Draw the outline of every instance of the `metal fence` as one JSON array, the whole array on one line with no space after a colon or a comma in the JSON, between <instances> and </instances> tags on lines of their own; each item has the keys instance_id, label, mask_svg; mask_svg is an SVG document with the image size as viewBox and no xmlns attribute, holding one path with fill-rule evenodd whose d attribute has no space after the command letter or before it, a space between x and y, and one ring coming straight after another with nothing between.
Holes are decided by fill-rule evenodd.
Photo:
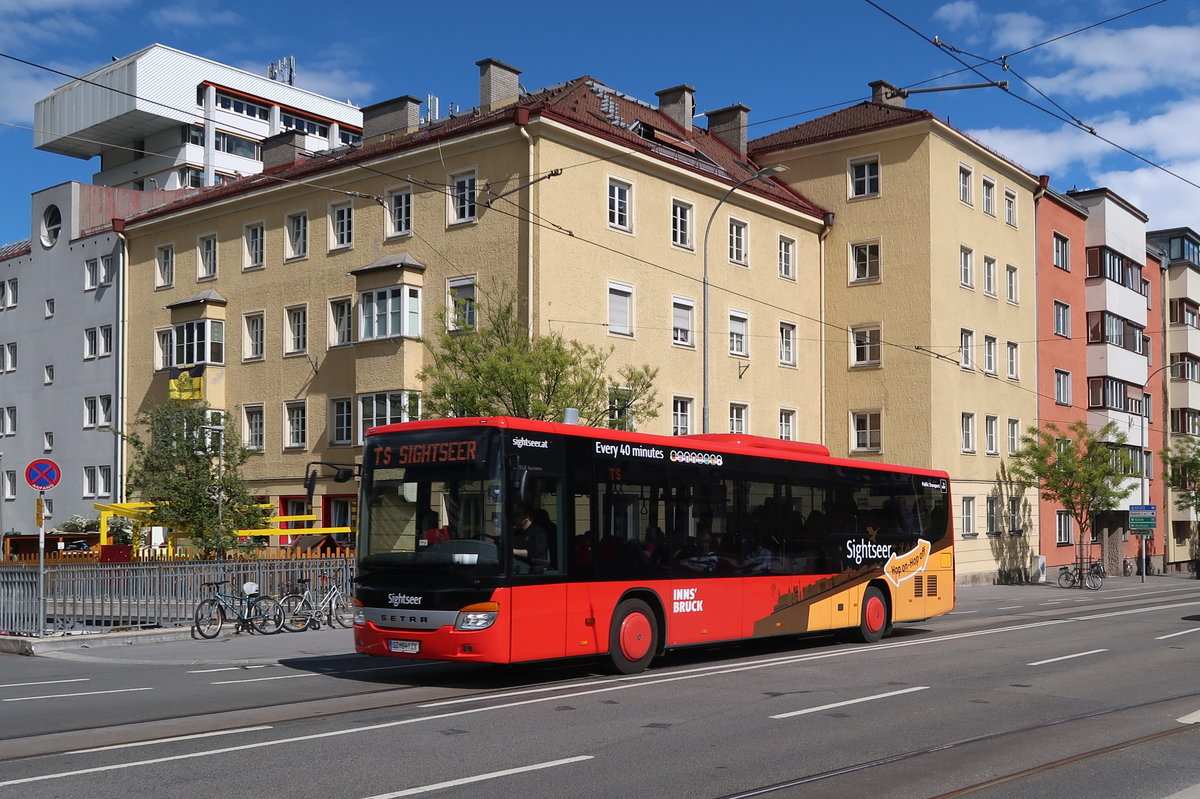
<instances>
[{"instance_id":1,"label":"metal fence","mask_svg":"<svg viewBox=\"0 0 1200 799\"><path fill-rule=\"evenodd\" d=\"M310 558L299 559L128 563L58 563L45 566L45 617L40 616L37 565L0 565L0 634L34 636L191 625L195 604L212 591L203 582L226 581L225 590L240 593L245 582L257 583L260 593L280 596L290 590L297 579L328 571L347 593L352 593L353 559L348 557Z\"/></svg>"}]
</instances>

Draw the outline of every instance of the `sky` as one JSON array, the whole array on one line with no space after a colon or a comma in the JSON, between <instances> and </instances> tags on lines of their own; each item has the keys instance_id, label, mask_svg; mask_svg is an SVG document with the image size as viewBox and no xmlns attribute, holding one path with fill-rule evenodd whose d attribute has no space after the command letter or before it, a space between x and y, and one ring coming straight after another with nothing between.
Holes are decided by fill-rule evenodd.
<instances>
[{"instance_id":1,"label":"sky","mask_svg":"<svg viewBox=\"0 0 1200 799\"><path fill-rule=\"evenodd\" d=\"M33 105L72 76L80 76L156 42L263 75L269 61L296 56L298 86L362 107L403 95L434 96L465 109L478 104L478 60L494 57L521 70L521 86L532 91L585 75L654 105L657 91L686 83L696 88L698 112L740 103L750 107L751 138L761 136L869 98L868 82L880 79L914 90L1008 80L1008 88L969 88L910 95L908 106L927 109L1034 174L1048 174L1056 190L1108 187L1150 215L1150 228L1188 226L1200 230L1200 0L1011 0L1005 4L972 0L815 0L664 3L573 3L533 1L340 5L302 0L279 4L210 0L203 4L139 0L0 0L0 245L30 238L30 194L68 180L89 183L100 163L33 150Z\"/></svg>"}]
</instances>

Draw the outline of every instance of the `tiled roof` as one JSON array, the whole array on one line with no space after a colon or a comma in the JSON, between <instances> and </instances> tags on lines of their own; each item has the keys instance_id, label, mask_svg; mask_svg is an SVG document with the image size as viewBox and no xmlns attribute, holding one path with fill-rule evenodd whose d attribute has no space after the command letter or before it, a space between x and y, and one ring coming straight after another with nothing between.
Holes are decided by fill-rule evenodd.
<instances>
[{"instance_id":1,"label":"tiled roof","mask_svg":"<svg viewBox=\"0 0 1200 799\"><path fill-rule=\"evenodd\" d=\"M874 130L935 118L930 111L873 102L864 102L751 141L748 148L752 155L858 134Z\"/></svg>"},{"instance_id":2,"label":"tiled roof","mask_svg":"<svg viewBox=\"0 0 1200 799\"><path fill-rule=\"evenodd\" d=\"M513 124L517 113L553 119L733 185L757 171L758 166L703 129L694 129L689 135L655 107L622 94L586 76L524 96L514 104L486 113L476 109L429 124L411 133L397 135L359 147L339 149L260 174L243 177L224 185L207 188L186 199L127 218L131 222L147 219L281 183L310 179L316 174L483 129ZM826 211L773 178L769 184L759 179L743 186L744 191L766 197L820 219Z\"/></svg>"},{"instance_id":3,"label":"tiled roof","mask_svg":"<svg viewBox=\"0 0 1200 799\"><path fill-rule=\"evenodd\" d=\"M0 260L3 260L22 255L27 254L31 251L31 239L25 239L0 246Z\"/></svg>"}]
</instances>

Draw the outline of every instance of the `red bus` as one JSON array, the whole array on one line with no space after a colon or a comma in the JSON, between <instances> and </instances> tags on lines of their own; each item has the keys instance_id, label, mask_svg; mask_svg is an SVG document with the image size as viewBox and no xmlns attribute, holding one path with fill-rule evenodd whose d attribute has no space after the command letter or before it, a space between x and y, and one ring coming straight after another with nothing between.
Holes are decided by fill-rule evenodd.
<instances>
[{"instance_id":1,"label":"red bus","mask_svg":"<svg viewBox=\"0 0 1200 799\"><path fill-rule=\"evenodd\" d=\"M355 640L358 653L432 660L511 663L581 656L606 656L619 673L637 673L666 648L845 628L869 643L887 634L893 622L920 620L950 611L955 603L949 477L943 472L833 458L823 446L733 434L668 437L504 417L420 421L373 428L366 436L359 508Z\"/></svg>"}]
</instances>

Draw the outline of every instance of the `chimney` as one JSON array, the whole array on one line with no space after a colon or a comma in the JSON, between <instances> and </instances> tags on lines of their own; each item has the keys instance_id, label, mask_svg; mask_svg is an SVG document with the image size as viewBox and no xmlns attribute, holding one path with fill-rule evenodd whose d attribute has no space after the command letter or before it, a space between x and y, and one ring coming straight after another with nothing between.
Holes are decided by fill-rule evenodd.
<instances>
[{"instance_id":1,"label":"chimney","mask_svg":"<svg viewBox=\"0 0 1200 799\"><path fill-rule=\"evenodd\" d=\"M489 58L476 62L480 69L480 110L485 113L516 101L520 96L519 76L521 71L498 60Z\"/></svg>"},{"instance_id":2,"label":"chimney","mask_svg":"<svg viewBox=\"0 0 1200 799\"><path fill-rule=\"evenodd\" d=\"M694 98L695 88L689 85L683 84L675 87L656 92L660 102L660 112L675 122L689 135L692 131L692 123L695 106Z\"/></svg>"},{"instance_id":3,"label":"chimney","mask_svg":"<svg viewBox=\"0 0 1200 799\"><path fill-rule=\"evenodd\" d=\"M877 80L869 83L872 93L872 102L902 108L906 106L906 99L907 95L904 91L893 85L883 80Z\"/></svg>"},{"instance_id":4,"label":"chimney","mask_svg":"<svg viewBox=\"0 0 1200 799\"><path fill-rule=\"evenodd\" d=\"M708 123L709 133L722 140L739 154L745 156L747 152L747 136L748 114L751 109L741 104L735 104L726 108L705 113Z\"/></svg>"},{"instance_id":5,"label":"chimney","mask_svg":"<svg viewBox=\"0 0 1200 799\"><path fill-rule=\"evenodd\" d=\"M302 153L305 152L304 145L305 137L303 133L293 130L287 130L262 140L261 147L263 170L268 171L277 168L290 165L300 159Z\"/></svg>"},{"instance_id":6,"label":"chimney","mask_svg":"<svg viewBox=\"0 0 1200 799\"><path fill-rule=\"evenodd\" d=\"M388 134L407 134L415 131L419 128L421 99L410 95L392 99L363 108L363 143L378 139Z\"/></svg>"}]
</instances>

